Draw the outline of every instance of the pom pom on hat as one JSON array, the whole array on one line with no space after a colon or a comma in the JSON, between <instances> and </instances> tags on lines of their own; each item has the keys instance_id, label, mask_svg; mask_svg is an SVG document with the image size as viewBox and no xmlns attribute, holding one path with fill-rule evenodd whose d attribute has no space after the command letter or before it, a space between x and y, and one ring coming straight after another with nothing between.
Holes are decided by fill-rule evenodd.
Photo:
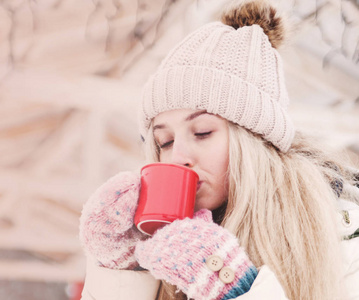
<instances>
[{"instance_id":1,"label":"pom pom on hat","mask_svg":"<svg viewBox=\"0 0 359 300\"><path fill-rule=\"evenodd\" d=\"M225 24L231 26L236 29L246 26L250 26L255 24L259 25L267 36L272 46L277 49L283 44L285 37L285 30L284 21L274 6L270 5L268 1L259 0L251 1L242 1L236 0L229 3L229 4L223 12L220 20Z\"/></svg>"}]
</instances>

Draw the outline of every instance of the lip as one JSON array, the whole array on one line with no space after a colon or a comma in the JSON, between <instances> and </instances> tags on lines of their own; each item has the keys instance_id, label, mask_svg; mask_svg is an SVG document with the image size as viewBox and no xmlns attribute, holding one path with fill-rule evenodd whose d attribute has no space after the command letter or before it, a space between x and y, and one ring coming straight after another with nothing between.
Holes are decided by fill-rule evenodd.
<instances>
[{"instance_id":1,"label":"lip","mask_svg":"<svg viewBox=\"0 0 359 300\"><path fill-rule=\"evenodd\" d=\"M197 192L199 190L202 184L202 181L198 181L197 186Z\"/></svg>"}]
</instances>

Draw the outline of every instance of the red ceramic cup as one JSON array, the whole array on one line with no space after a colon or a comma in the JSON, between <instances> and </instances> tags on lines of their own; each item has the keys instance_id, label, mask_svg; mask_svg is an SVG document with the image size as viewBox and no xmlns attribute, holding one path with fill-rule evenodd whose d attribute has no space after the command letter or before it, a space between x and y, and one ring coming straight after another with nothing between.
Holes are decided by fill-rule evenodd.
<instances>
[{"instance_id":1,"label":"red ceramic cup","mask_svg":"<svg viewBox=\"0 0 359 300\"><path fill-rule=\"evenodd\" d=\"M183 219L187 217L193 217L197 185L199 178L196 172L186 167L178 165L159 163L155 163L144 166L141 170L141 187L138 206L134 218L134 222L138 229L145 234L152 235L156 230L177 219Z\"/></svg>"}]
</instances>

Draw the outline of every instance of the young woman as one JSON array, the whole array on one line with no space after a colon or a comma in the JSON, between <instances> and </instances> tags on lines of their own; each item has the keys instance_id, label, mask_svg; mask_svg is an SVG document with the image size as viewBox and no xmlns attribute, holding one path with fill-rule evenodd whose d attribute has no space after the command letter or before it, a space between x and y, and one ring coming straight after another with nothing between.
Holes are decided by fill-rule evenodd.
<instances>
[{"instance_id":1,"label":"young woman","mask_svg":"<svg viewBox=\"0 0 359 300\"><path fill-rule=\"evenodd\" d=\"M144 139L149 162L157 161L182 165L195 170L199 176L194 218L176 221L159 230L150 239L140 233L133 224L140 187L140 175L130 172L120 173L101 186L84 206L80 228L80 237L88 258L88 266L83 299L235 299L239 300L248 299L359 299L359 237L359 206L358 175L329 156L311 140L295 131L287 111L288 102L280 56L276 50L283 40L283 22L274 9L263 1L253 1L230 7L223 15L222 21L205 25L187 37L171 51L145 86L141 115L141 133Z\"/></svg>"}]
</instances>

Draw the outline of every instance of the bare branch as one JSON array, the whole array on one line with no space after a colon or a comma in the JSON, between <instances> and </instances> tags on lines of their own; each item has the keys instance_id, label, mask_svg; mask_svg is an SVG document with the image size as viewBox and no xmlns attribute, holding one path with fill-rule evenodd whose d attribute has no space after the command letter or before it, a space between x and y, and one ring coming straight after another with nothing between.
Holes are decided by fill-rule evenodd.
<instances>
[{"instance_id":1,"label":"bare branch","mask_svg":"<svg viewBox=\"0 0 359 300\"><path fill-rule=\"evenodd\" d=\"M353 58L353 60L356 64L359 63L359 37L356 44L355 50L353 54L352 60Z\"/></svg>"},{"instance_id":2,"label":"bare branch","mask_svg":"<svg viewBox=\"0 0 359 300\"><path fill-rule=\"evenodd\" d=\"M34 9L32 4L35 3L36 5L36 0L26 0L19 2L13 2L1 0L0 4L0 8L1 6L7 13L9 17L10 25L7 37L8 47L9 45L9 51L8 55L7 62L9 69L6 73L1 79L2 80L6 78L16 66L16 63L25 60L27 55L30 51L32 44L29 45L27 50L23 54L21 57L16 57L15 53L16 33L20 25L17 19L17 15L25 5L28 7L31 13L32 25L32 33L34 33L37 27Z\"/></svg>"},{"instance_id":3,"label":"bare branch","mask_svg":"<svg viewBox=\"0 0 359 300\"><path fill-rule=\"evenodd\" d=\"M342 54L342 52L341 48L337 49L334 49L330 51L324 56L323 61L323 68L325 68L329 66L330 64L331 59L336 56L340 54Z\"/></svg>"},{"instance_id":4,"label":"bare branch","mask_svg":"<svg viewBox=\"0 0 359 300\"><path fill-rule=\"evenodd\" d=\"M143 42L143 37L145 32L143 32L139 31L140 25L142 25L142 20L136 23L135 27L133 30L133 36L137 39L141 41L144 47L144 48L143 52L139 53L123 70L123 73L126 73L127 70L131 68L132 64L147 51L153 47L158 39L158 35L159 29L162 24L163 21L167 15L169 11L171 6L177 1L175 0L166 0L163 6L162 7L160 17L155 28L155 33L154 37L150 43L146 45ZM142 0L138 0L138 4L140 1Z\"/></svg>"},{"instance_id":5,"label":"bare branch","mask_svg":"<svg viewBox=\"0 0 359 300\"><path fill-rule=\"evenodd\" d=\"M118 17L120 16L123 9L121 2L118 0L112 0L113 3L115 8L114 14L111 16L106 17L108 25L108 33L106 39L105 51L108 51L110 48L114 38L115 29L114 24Z\"/></svg>"},{"instance_id":6,"label":"bare branch","mask_svg":"<svg viewBox=\"0 0 359 300\"><path fill-rule=\"evenodd\" d=\"M100 1L96 0L92 0L93 4L94 4L94 8L92 12L89 15L87 19L85 30L85 37L87 40L91 40L91 38L88 30L89 30L90 25L92 21L92 20L101 8L102 7L102 3Z\"/></svg>"},{"instance_id":7,"label":"bare branch","mask_svg":"<svg viewBox=\"0 0 359 300\"><path fill-rule=\"evenodd\" d=\"M353 48L353 43L351 43L351 39L350 34L354 28L357 24L349 17L348 12L348 7L343 4L348 3L355 5L350 5L350 8L359 9L359 1L353 0L342 0L341 3L340 15L342 23L337 25L342 28L343 32L341 34L340 39L334 40L335 36L330 33L326 28L328 21L322 17L333 4L329 1L324 1L316 0L316 5L315 10L310 12L305 15L300 16L301 21L309 21L314 19L316 25L319 30L322 39L331 49L325 56L323 60L323 65L324 67L328 65L333 57L337 55L342 55L346 58L351 60L355 63L358 63L358 44ZM352 54L354 49L354 54Z\"/></svg>"}]
</instances>

